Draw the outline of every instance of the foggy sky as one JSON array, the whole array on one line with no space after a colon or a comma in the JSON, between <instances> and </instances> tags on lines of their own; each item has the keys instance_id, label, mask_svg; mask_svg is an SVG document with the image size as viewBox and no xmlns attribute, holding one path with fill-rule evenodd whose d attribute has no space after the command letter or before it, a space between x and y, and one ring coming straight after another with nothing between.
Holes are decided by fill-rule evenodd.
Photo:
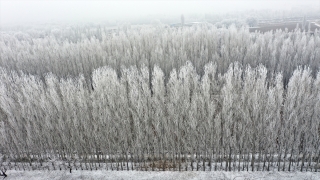
<instances>
[{"instance_id":1,"label":"foggy sky","mask_svg":"<svg viewBox=\"0 0 320 180\"><path fill-rule=\"evenodd\" d=\"M305 5L311 5L315 7L320 7L320 0L271 0L240 0L236 1L232 0L193 1L119 1L77 1L73 0L63 1L52 1L47 0L37 1L28 1L0 0L0 24L16 24L30 22L73 21L100 19L111 20L129 18L138 18L138 17L158 14L171 15L176 15L192 13L197 14L226 12L230 11L254 9L290 9L294 7Z\"/></svg>"}]
</instances>

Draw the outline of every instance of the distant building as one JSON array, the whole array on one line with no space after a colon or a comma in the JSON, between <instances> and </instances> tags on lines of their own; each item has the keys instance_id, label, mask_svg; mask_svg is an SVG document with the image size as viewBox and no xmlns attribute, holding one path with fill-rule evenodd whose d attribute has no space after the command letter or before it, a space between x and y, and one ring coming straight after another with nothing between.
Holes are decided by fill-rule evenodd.
<instances>
[{"instance_id":1,"label":"distant building","mask_svg":"<svg viewBox=\"0 0 320 180\"><path fill-rule=\"evenodd\" d=\"M187 23L181 24L183 23L178 23L170 24L170 27L190 27L196 25L206 24L206 22L189 22L191 23Z\"/></svg>"}]
</instances>

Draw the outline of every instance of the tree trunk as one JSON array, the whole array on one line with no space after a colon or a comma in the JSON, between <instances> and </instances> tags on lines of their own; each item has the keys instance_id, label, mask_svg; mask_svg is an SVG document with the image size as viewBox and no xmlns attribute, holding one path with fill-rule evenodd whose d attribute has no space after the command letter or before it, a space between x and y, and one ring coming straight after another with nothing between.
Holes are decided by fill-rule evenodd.
<instances>
[{"instance_id":1,"label":"tree trunk","mask_svg":"<svg viewBox=\"0 0 320 180\"><path fill-rule=\"evenodd\" d=\"M320 151L319 149L318 158L317 156L317 161L315 169L315 172L318 172L320 159Z\"/></svg>"},{"instance_id":2,"label":"tree trunk","mask_svg":"<svg viewBox=\"0 0 320 180\"><path fill-rule=\"evenodd\" d=\"M232 156L232 150L230 145L229 150L229 155L228 159L229 163L229 170L230 172L232 168L231 165L232 159L231 154Z\"/></svg>"},{"instance_id":3,"label":"tree trunk","mask_svg":"<svg viewBox=\"0 0 320 180\"><path fill-rule=\"evenodd\" d=\"M285 171L286 160L287 154L287 149L288 149L286 146L285 150L283 162L283 167L282 171Z\"/></svg>"},{"instance_id":4,"label":"tree trunk","mask_svg":"<svg viewBox=\"0 0 320 180\"><path fill-rule=\"evenodd\" d=\"M280 171L280 167L281 155L282 155L279 149L278 160L278 171Z\"/></svg>"},{"instance_id":5,"label":"tree trunk","mask_svg":"<svg viewBox=\"0 0 320 180\"><path fill-rule=\"evenodd\" d=\"M300 171L301 171L302 173L303 169L305 158L306 153L304 151L303 154L301 165Z\"/></svg>"},{"instance_id":6,"label":"tree trunk","mask_svg":"<svg viewBox=\"0 0 320 180\"><path fill-rule=\"evenodd\" d=\"M293 147L292 145L291 152L289 160L289 165L288 170L290 173L291 169L291 166L293 153Z\"/></svg>"},{"instance_id":7,"label":"tree trunk","mask_svg":"<svg viewBox=\"0 0 320 180\"><path fill-rule=\"evenodd\" d=\"M251 158L252 156L251 163L252 171L254 171L255 155L255 151L254 150L256 148L253 148L253 153L252 151Z\"/></svg>"}]
</instances>

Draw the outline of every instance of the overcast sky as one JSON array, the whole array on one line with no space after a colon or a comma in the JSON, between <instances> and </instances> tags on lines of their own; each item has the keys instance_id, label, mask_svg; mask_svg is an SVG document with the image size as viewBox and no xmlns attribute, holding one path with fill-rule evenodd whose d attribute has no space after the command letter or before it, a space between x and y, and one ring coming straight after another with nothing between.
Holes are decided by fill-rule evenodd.
<instances>
[{"instance_id":1,"label":"overcast sky","mask_svg":"<svg viewBox=\"0 0 320 180\"><path fill-rule=\"evenodd\" d=\"M138 17L157 14L175 15L193 13L207 13L251 9L264 9L268 8L279 9L290 9L291 7L305 5L320 6L320 0L236 0L238 1L230 0L193 1L129 1L123 1L119 0L113 1L94 1L84 0L80 1L72 0L57 1L50 0L34 1L26 0L22 1L6 0L0 0L0 24L31 22L45 22L67 20L67 21L80 20L88 20L97 18L111 20L113 19Z\"/></svg>"}]
</instances>

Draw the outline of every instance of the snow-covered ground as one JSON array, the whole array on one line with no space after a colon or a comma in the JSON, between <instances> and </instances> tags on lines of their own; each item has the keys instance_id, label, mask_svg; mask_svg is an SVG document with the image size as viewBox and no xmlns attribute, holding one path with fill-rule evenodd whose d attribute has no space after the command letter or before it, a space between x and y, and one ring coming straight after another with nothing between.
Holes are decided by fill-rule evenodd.
<instances>
[{"instance_id":1,"label":"snow-covered ground","mask_svg":"<svg viewBox=\"0 0 320 180\"><path fill-rule=\"evenodd\" d=\"M9 176L4 180L9 180L13 179L18 180L23 180L27 179L34 180L43 180L52 179L67 180L72 179L76 180L81 179L110 179L114 180L119 179L137 179L141 180L152 179L157 179L161 180L166 179L182 180L193 179L213 179L220 180L218 179L237 180L276 180L320 180L320 172L280 172L276 171L270 172L231 172L218 171L206 172L196 171L174 172L170 171L158 172L154 172L148 171L149 172L138 171L106 171L102 170L94 171L72 171L72 174L68 171L23 171L9 170L5 173Z\"/></svg>"}]
</instances>

